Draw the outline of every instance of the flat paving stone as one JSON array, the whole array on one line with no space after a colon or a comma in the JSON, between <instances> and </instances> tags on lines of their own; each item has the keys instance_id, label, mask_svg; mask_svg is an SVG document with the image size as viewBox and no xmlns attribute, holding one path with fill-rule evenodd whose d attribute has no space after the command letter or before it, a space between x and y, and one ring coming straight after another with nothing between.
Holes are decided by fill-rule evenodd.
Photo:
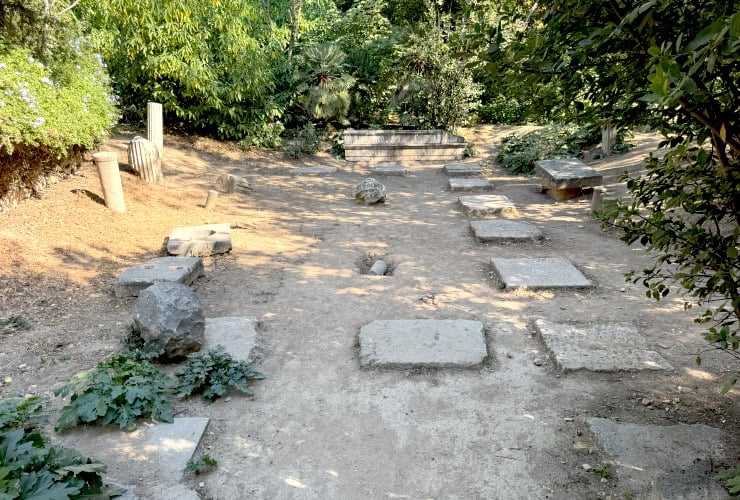
<instances>
[{"instance_id":1,"label":"flat paving stone","mask_svg":"<svg viewBox=\"0 0 740 500\"><path fill-rule=\"evenodd\" d=\"M405 176L406 174L405 168L401 165L391 165L389 166L377 166L372 170L375 175L390 176Z\"/></svg>"},{"instance_id":2,"label":"flat paving stone","mask_svg":"<svg viewBox=\"0 0 740 500\"><path fill-rule=\"evenodd\" d=\"M225 352L231 355L233 359L248 362L252 362L257 341L257 335L258 319L251 317L221 317L219 318L206 318L203 350L214 349L218 346L223 346Z\"/></svg>"},{"instance_id":3,"label":"flat paving stone","mask_svg":"<svg viewBox=\"0 0 740 500\"><path fill-rule=\"evenodd\" d=\"M506 220L479 220L475 221L471 221L470 225L477 239L486 242L517 242L534 241L542 238L544 234L535 226L528 223Z\"/></svg>"},{"instance_id":4,"label":"flat paving stone","mask_svg":"<svg viewBox=\"0 0 740 500\"><path fill-rule=\"evenodd\" d=\"M606 454L614 461L620 491L630 492L635 498L686 499L684 500L730 498L728 494L716 480L716 464L726 460L728 437L720 430L700 424L682 424L666 426L623 423L601 418L589 418L587 422L597 442Z\"/></svg>"},{"instance_id":5,"label":"flat paving stone","mask_svg":"<svg viewBox=\"0 0 740 500\"><path fill-rule=\"evenodd\" d=\"M290 169L289 173L292 175L334 175L337 171L337 167L298 167Z\"/></svg>"},{"instance_id":6,"label":"flat paving stone","mask_svg":"<svg viewBox=\"0 0 740 500\"><path fill-rule=\"evenodd\" d=\"M603 182L603 176L598 172L576 159L554 159L550 160L541 160L535 161L535 172L543 178L544 185L551 189L560 189L590 187L601 185Z\"/></svg>"},{"instance_id":7,"label":"flat paving stone","mask_svg":"<svg viewBox=\"0 0 740 500\"><path fill-rule=\"evenodd\" d=\"M561 258L491 258L491 265L502 281L506 290L527 289L531 290L548 289L581 289L593 287L592 283L576 268L567 259Z\"/></svg>"},{"instance_id":8,"label":"flat paving stone","mask_svg":"<svg viewBox=\"0 0 740 500\"><path fill-rule=\"evenodd\" d=\"M424 367L431 368L469 368L479 366L487 356L487 350L483 324L479 321L467 320L376 320L361 328L359 336L360 352L360 365L393 368Z\"/></svg>"},{"instance_id":9,"label":"flat paving stone","mask_svg":"<svg viewBox=\"0 0 740 500\"><path fill-rule=\"evenodd\" d=\"M481 174L481 167L479 163L475 162L476 163L453 163L445 164L443 168L444 173L452 177L457 177L476 176Z\"/></svg>"},{"instance_id":10,"label":"flat paving stone","mask_svg":"<svg viewBox=\"0 0 740 500\"><path fill-rule=\"evenodd\" d=\"M207 256L229 252L232 248L232 244L230 224L224 223L222 224L210 224L197 226L181 227L174 228L170 234L167 245L167 250L169 254L187 256Z\"/></svg>"},{"instance_id":11,"label":"flat paving stone","mask_svg":"<svg viewBox=\"0 0 740 500\"><path fill-rule=\"evenodd\" d=\"M535 322L535 328L540 338L550 352L556 363L564 372L582 370L601 372L653 370L669 370L673 367L652 348L636 328L628 325L612 324L581 325L557 323L540 319Z\"/></svg>"},{"instance_id":12,"label":"flat paving stone","mask_svg":"<svg viewBox=\"0 0 740 500\"><path fill-rule=\"evenodd\" d=\"M501 195L473 195L471 196L462 196L458 198L459 201L467 215L471 217L499 216L508 217L516 217L518 212L515 206L508 197Z\"/></svg>"},{"instance_id":13,"label":"flat paving stone","mask_svg":"<svg viewBox=\"0 0 740 500\"><path fill-rule=\"evenodd\" d=\"M178 282L189 286L195 279L203 274L204 270L202 260L198 257L161 257L150 260L138 265L126 268L118 277L115 286L115 293L117 297L138 296L140 292L159 281Z\"/></svg>"},{"instance_id":14,"label":"flat paving stone","mask_svg":"<svg viewBox=\"0 0 740 500\"><path fill-rule=\"evenodd\" d=\"M450 191L489 191L493 189L493 184L489 181L485 179L473 178L451 178L448 183Z\"/></svg>"}]
</instances>

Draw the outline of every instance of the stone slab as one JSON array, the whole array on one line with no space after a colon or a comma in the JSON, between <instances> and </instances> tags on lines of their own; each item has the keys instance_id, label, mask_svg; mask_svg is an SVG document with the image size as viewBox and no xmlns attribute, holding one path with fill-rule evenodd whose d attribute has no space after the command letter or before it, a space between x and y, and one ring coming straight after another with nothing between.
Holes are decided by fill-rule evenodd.
<instances>
[{"instance_id":1,"label":"stone slab","mask_svg":"<svg viewBox=\"0 0 740 500\"><path fill-rule=\"evenodd\" d=\"M481 322L469 320L376 320L361 328L359 336L361 365L394 368L424 367L431 368L467 368L479 366L487 356L487 351L484 328Z\"/></svg>"},{"instance_id":2,"label":"stone slab","mask_svg":"<svg viewBox=\"0 0 740 500\"><path fill-rule=\"evenodd\" d=\"M478 220L470 222L471 228L477 239L486 242L518 242L535 241L540 239L544 236L537 226L528 223L506 220Z\"/></svg>"},{"instance_id":3,"label":"stone slab","mask_svg":"<svg viewBox=\"0 0 740 500\"><path fill-rule=\"evenodd\" d=\"M455 163L445 164L443 168L444 173L451 177L461 177L476 176L481 174L481 167L479 163L475 162L476 163Z\"/></svg>"},{"instance_id":4,"label":"stone slab","mask_svg":"<svg viewBox=\"0 0 740 500\"><path fill-rule=\"evenodd\" d=\"M388 166L377 166L372 170L375 175L392 176L406 176L406 171L402 165L392 165Z\"/></svg>"},{"instance_id":5,"label":"stone slab","mask_svg":"<svg viewBox=\"0 0 740 500\"><path fill-rule=\"evenodd\" d=\"M219 318L206 318L204 350L214 349L219 345L224 347L225 352L229 354L236 360L248 362L253 361L257 338L257 333L258 319L251 317L221 317Z\"/></svg>"},{"instance_id":6,"label":"stone slab","mask_svg":"<svg viewBox=\"0 0 740 500\"><path fill-rule=\"evenodd\" d=\"M603 176L595 170L589 167L577 159L553 159L551 160L541 160L535 161L535 172L542 177L544 186L549 189L560 190L564 189L600 186L603 182Z\"/></svg>"},{"instance_id":7,"label":"stone slab","mask_svg":"<svg viewBox=\"0 0 740 500\"><path fill-rule=\"evenodd\" d=\"M501 195L473 195L471 196L462 196L458 198L459 201L467 215L471 217L499 216L508 217L516 217L518 212L515 206L508 197Z\"/></svg>"},{"instance_id":8,"label":"stone slab","mask_svg":"<svg viewBox=\"0 0 740 500\"><path fill-rule=\"evenodd\" d=\"M222 224L210 224L198 226L180 227L174 228L170 234L167 245L167 250L169 254L187 256L207 256L225 253L231 251L232 245L230 224L224 223Z\"/></svg>"},{"instance_id":9,"label":"stone slab","mask_svg":"<svg viewBox=\"0 0 740 500\"><path fill-rule=\"evenodd\" d=\"M716 480L716 464L728 459L729 452L726 448L729 438L720 430L700 424L682 424L666 426L622 423L602 418L589 418L587 422L597 442L603 450L614 461L620 491L630 492L634 498L656 498L677 500L714 499L731 498Z\"/></svg>"},{"instance_id":10,"label":"stone slab","mask_svg":"<svg viewBox=\"0 0 740 500\"><path fill-rule=\"evenodd\" d=\"M138 296L140 292L158 281L178 282L189 286L195 279L203 274L204 270L202 260L198 257L161 257L150 260L138 265L127 268L118 276L115 286L115 293L117 297Z\"/></svg>"},{"instance_id":11,"label":"stone slab","mask_svg":"<svg viewBox=\"0 0 740 500\"><path fill-rule=\"evenodd\" d=\"M502 281L506 290L516 290L527 289L531 290L550 289L581 289L593 287L592 283L569 261L563 258L516 258L512 259L500 258L491 258L491 265Z\"/></svg>"},{"instance_id":12,"label":"stone slab","mask_svg":"<svg viewBox=\"0 0 740 500\"><path fill-rule=\"evenodd\" d=\"M157 495L157 500L200 500L201 498L199 494L195 491L183 484L177 484L164 488L156 493Z\"/></svg>"},{"instance_id":13,"label":"stone slab","mask_svg":"<svg viewBox=\"0 0 740 500\"><path fill-rule=\"evenodd\" d=\"M673 367L652 348L636 328L628 325L610 324L581 325L557 323L544 320L537 320L534 325L538 335L551 354L556 364L565 372L581 370L600 372L653 370L669 370Z\"/></svg>"},{"instance_id":14,"label":"stone slab","mask_svg":"<svg viewBox=\"0 0 740 500\"><path fill-rule=\"evenodd\" d=\"M493 184L489 181L485 179L473 178L450 178L448 184L450 191L489 191L493 189Z\"/></svg>"},{"instance_id":15,"label":"stone slab","mask_svg":"<svg viewBox=\"0 0 740 500\"><path fill-rule=\"evenodd\" d=\"M290 174L298 176L305 175L334 175L337 171L336 167L320 167L298 167L290 169Z\"/></svg>"}]
</instances>

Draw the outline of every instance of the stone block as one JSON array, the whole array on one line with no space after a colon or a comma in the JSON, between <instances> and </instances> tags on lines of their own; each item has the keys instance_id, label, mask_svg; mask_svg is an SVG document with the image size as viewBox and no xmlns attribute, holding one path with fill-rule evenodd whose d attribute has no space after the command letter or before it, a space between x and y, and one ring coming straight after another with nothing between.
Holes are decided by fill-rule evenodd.
<instances>
[{"instance_id":1,"label":"stone block","mask_svg":"<svg viewBox=\"0 0 740 500\"><path fill-rule=\"evenodd\" d=\"M555 159L551 160L541 160L535 161L535 172L542 177L544 186L548 189L554 190L575 189L579 189L601 185L603 180L603 176L577 159Z\"/></svg>"},{"instance_id":2,"label":"stone block","mask_svg":"<svg viewBox=\"0 0 740 500\"><path fill-rule=\"evenodd\" d=\"M472 196L461 196L458 199L464 210L469 217L482 217L491 216L514 217L518 216L518 211L513 203L508 197L501 195L474 195Z\"/></svg>"},{"instance_id":3,"label":"stone block","mask_svg":"<svg viewBox=\"0 0 740 500\"><path fill-rule=\"evenodd\" d=\"M249 182L246 178L229 174L221 174L216 181L216 189L223 193L230 194L238 191L245 192L250 190Z\"/></svg>"},{"instance_id":4,"label":"stone block","mask_svg":"<svg viewBox=\"0 0 740 500\"><path fill-rule=\"evenodd\" d=\"M533 241L541 239L543 236L541 231L535 226L528 223L506 220L479 220L475 221L471 221L470 225L477 239L486 242L496 242L503 243Z\"/></svg>"},{"instance_id":5,"label":"stone block","mask_svg":"<svg viewBox=\"0 0 740 500\"><path fill-rule=\"evenodd\" d=\"M337 167L332 167L321 166L317 167L301 167L291 168L288 172L292 175L300 176L307 175L314 175L318 176L327 175L334 175L337 171Z\"/></svg>"},{"instance_id":6,"label":"stone block","mask_svg":"<svg viewBox=\"0 0 740 500\"><path fill-rule=\"evenodd\" d=\"M390 165L386 166L378 166L372 169L375 175L392 176L406 176L406 171L402 165Z\"/></svg>"},{"instance_id":7,"label":"stone block","mask_svg":"<svg viewBox=\"0 0 740 500\"><path fill-rule=\"evenodd\" d=\"M489 181L485 179L471 178L451 178L448 183L449 189L454 192L459 191L466 191L470 192L481 191L489 191L493 189L493 184Z\"/></svg>"},{"instance_id":8,"label":"stone block","mask_svg":"<svg viewBox=\"0 0 740 500\"><path fill-rule=\"evenodd\" d=\"M138 265L127 268L118 276L115 286L115 293L117 297L138 296L140 292L157 282L176 282L189 285L197 278L203 274L203 267L202 260L198 257L162 257L150 260Z\"/></svg>"},{"instance_id":9,"label":"stone block","mask_svg":"<svg viewBox=\"0 0 740 500\"><path fill-rule=\"evenodd\" d=\"M167 245L167 250L169 254L186 256L207 256L225 253L231 251L232 247L230 224L225 223L221 224L210 224L206 225L174 228L170 234Z\"/></svg>"},{"instance_id":10,"label":"stone block","mask_svg":"<svg viewBox=\"0 0 740 500\"><path fill-rule=\"evenodd\" d=\"M481 167L479 163L475 162L476 163L453 163L445 164L443 170L445 174L451 177L464 177L477 176L481 174Z\"/></svg>"},{"instance_id":11,"label":"stone block","mask_svg":"<svg viewBox=\"0 0 740 500\"><path fill-rule=\"evenodd\" d=\"M257 337L257 330L258 322L256 318L248 317L222 317L218 318L205 318L205 338L202 350L211 350L220 345L235 360L250 362L254 360Z\"/></svg>"},{"instance_id":12,"label":"stone block","mask_svg":"<svg viewBox=\"0 0 740 500\"><path fill-rule=\"evenodd\" d=\"M673 368L658 353L651 349L644 337L632 326L616 324L599 324L581 325L557 323L538 319L534 324L538 335L551 354L558 367L565 372L583 370L602 372L652 370L669 370Z\"/></svg>"},{"instance_id":13,"label":"stone block","mask_svg":"<svg viewBox=\"0 0 740 500\"><path fill-rule=\"evenodd\" d=\"M394 368L424 367L431 368L469 368L479 366L487 356L487 350L483 325L479 321L465 320L377 320L361 328L359 336L360 352L360 365Z\"/></svg>"},{"instance_id":14,"label":"stone block","mask_svg":"<svg viewBox=\"0 0 740 500\"><path fill-rule=\"evenodd\" d=\"M735 458L727 448L731 438L720 430L702 424L645 425L617 422L602 418L588 418L587 423L598 444L613 462L621 491L630 491L635 498L647 498L679 500L711 499L715 500L731 498L716 479L715 464Z\"/></svg>"},{"instance_id":15,"label":"stone block","mask_svg":"<svg viewBox=\"0 0 740 500\"><path fill-rule=\"evenodd\" d=\"M205 320L199 299L190 288L180 283L164 282L158 282L141 292L134 306L134 322L146 343L160 344L164 349L166 358L176 359L200 350L204 341Z\"/></svg>"},{"instance_id":16,"label":"stone block","mask_svg":"<svg viewBox=\"0 0 740 500\"><path fill-rule=\"evenodd\" d=\"M583 276L581 272L566 259L562 258L492 258L491 263L493 269L502 281L505 289L510 291L524 289L536 290L545 289L584 289L593 287L591 282Z\"/></svg>"}]
</instances>

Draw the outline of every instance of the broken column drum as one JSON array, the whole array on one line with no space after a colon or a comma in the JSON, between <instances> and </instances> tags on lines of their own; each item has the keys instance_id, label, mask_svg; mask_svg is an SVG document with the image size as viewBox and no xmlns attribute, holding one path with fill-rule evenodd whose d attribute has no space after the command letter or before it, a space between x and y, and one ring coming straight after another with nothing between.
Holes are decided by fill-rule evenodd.
<instances>
[{"instance_id":1,"label":"broken column drum","mask_svg":"<svg viewBox=\"0 0 740 500\"><path fill-rule=\"evenodd\" d=\"M159 151L154 143L140 136L136 136L129 144L128 149L128 154L129 164L132 169L141 176L141 178L147 182L154 183L158 183L163 181L163 176L161 168L161 159Z\"/></svg>"},{"instance_id":2,"label":"broken column drum","mask_svg":"<svg viewBox=\"0 0 740 500\"><path fill-rule=\"evenodd\" d=\"M125 212L126 210L119 168L117 161L117 154L112 152L101 152L93 154L93 159L97 169L101 183L106 207L117 212Z\"/></svg>"},{"instance_id":3,"label":"broken column drum","mask_svg":"<svg viewBox=\"0 0 740 500\"><path fill-rule=\"evenodd\" d=\"M149 102L147 104L147 139L153 143L158 148L160 160L163 158L163 115L161 103Z\"/></svg>"}]
</instances>

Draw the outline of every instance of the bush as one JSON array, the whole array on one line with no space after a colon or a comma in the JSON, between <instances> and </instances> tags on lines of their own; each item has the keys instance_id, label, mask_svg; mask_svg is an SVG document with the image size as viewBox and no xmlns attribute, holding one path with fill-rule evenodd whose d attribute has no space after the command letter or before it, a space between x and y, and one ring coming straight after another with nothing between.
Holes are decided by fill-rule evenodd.
<instances>
[{"instance_id":1,"label":"bush","mask_svg":"<svg viewBox=\"0 0 740 500\"><path fill-rule=\"evenodd\" d=\"M526 110L526 105L521 103L515 98L509 98L505 96L497 96L487 103L480 106L476 111L476 115L481 123L494 124L515 124L520 123Z\"/></svg>"},{"instance_id":2,"label":"bush","mask_svg":"<svg viewBox=\"0 0 740 500\"><path fill-rule=\"evenodd\" d=\"M504 138L502 149L497 159L506 170L514 174L531 174L534 170L534 161L543 159L564 158L571 158L581 155L585 147L599 141L591 128L572 125L551 125L520 136L514 134Z\"/></svg>"},{"instance_id":3,"label":"bush","mask_svg":"<svg viewBox=\"0 0 740 500\"><path fill-rule=\"evenodd\" d=\"M255 395L247 383L253 380L264 379L264 375L254 370L244 362L233 360L231 356L223 351L220 347L216 350L192 353L188 357L186 365L177 374L179 382L178 393L179 397L186 397L199 393L205 401L211 402L225 394L229 387L233 387L248 395Z\"/></svg>"},{"instance_id":4,"label":"bush","mask_svg":"<svg viewBox=\"0 0 740 500\"><path fill-rule=\"evenodd\" d=\"M63 431L85 424L99 424L103 425L116 424L122 429L131 430L136 429L136 419L150 417L159 421L172 422L171 379L146 361L134 361L120 355L99 363L96 368L76 374L69 383L54 391L55 396L71 396L70 403L62 408L56 430Z\"/></svg>"},{"instance_id":5,"label":"bush","mask_svg":"<svg viewBox=\"0 0 740 500\"><path fill-rule=\"evenodd\" d=\"M313 154L319 151L322 139L322 134L317 130L313 124L309 123L303 127L291 138L284 140L281 147L283 152L287 155L293 158L297 158L305 154Z\"/></svg>"}]
</instances>

